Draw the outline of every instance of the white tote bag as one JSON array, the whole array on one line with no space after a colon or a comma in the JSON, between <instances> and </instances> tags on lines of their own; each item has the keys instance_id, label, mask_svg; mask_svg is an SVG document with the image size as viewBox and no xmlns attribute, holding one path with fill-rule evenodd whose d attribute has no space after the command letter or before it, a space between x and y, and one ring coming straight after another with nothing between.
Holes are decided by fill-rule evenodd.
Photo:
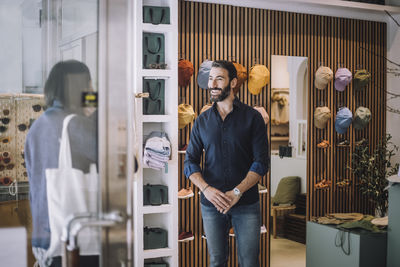
<instances>
[{"instance_id":1,"label":"white tote bag","mask_svg":"<svg viewBox=\"0 0 400 267\"><path fill-rule=\"evenodd\" d=\"M66 222L65 219L72 214L86 212L97 212L98 180L98 175L95 164L91 164L89 173L85 174L81 170L72 168L71 150L67 128L70 121L75 115L73 114L68 116L64 119L59 154L59 165L57 169L46 169L46 175L49 222L51 234L50 246L47 252L47 257L53 257L62 255L60 238ZM81 255L96 255L100 254L100 234L99 229L93 228L85 228L78 234L78 243Z\"/></svg>"}]
</instances>

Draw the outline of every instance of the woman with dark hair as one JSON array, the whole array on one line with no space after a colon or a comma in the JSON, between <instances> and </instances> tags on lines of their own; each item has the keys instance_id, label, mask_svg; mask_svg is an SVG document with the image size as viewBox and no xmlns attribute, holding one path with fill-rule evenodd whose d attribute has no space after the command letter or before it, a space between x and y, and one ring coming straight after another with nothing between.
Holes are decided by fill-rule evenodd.
<instances>
[{"instance_id":1,"label":"woman with dark hair","mask_svg":"<svg viewBox=\"0 0 400 267\"><path fill-rule=\"evenodd\" d=\"M32 237L33 252L40 266L61 266L61 258L59 254L51 258L47 258L46 252L49 247L51 235L49 221L45 170L49 168L58 168L58 159L61 135L64 118L70 114L78 114L69 122L68 131L70 142L73 168L80 169L85 173L89 172L90 163L97 163L97 137L96 112L89 117L84 116L84 110L81 104L81 98L82 92L92 91L90 73L88 67L79 61L71 60L57 63L52 69L46 82L44 91L47 107L46 111L33 123L27 135L25 146L25 159L30 188L30 200L33 226ZM99 266L99 258L96 254L88 256L81 256L80 262L82 266Z\"/></svg>"}]
</instances>

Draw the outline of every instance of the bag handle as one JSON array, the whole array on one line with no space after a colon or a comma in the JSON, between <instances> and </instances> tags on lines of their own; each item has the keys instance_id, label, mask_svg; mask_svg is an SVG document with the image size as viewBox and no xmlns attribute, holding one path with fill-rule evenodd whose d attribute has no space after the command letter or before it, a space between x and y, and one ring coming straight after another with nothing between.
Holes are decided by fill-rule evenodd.
<instances>
[{"instance_id":1,"label":"bag handle","mask_svg":"<svg viewBox=\"0 0 400 267\"><path fill-rule=\"evenodd\" d=\"M149 93L149 98L154 101L159 99L159 97L155 98L152 96L151 91L150 89L154 89L152 88L154 87L150 86L150 81L146 81L147 86L147 90ZM156 91L158 90L159 93L162 93L160 92L161 88L161 83L162 82L158 81L155 83L157 84L156 87L157 85Z\"/></svg>"},{"instance_id":2,"label":"bag handle","mask_svg":"<svg viewBox=\"0 0 400 267\"><path fill-rule=\"evenodd\" d=\"M144 99L144 112L151 114L152 112L149 111L149 107L151 103L152 105L152 111L154 106L153 102L154 104L155 102L157 106L157 110L153 112L157 112L157 113L161 112L162 102L162 100L160 99L153 100L149 98L150 99Z\"/></svg>"},{"instance_id":3,"label":"bag handle","mask_svg":"<svg viewBox=\"0 0 400 267\"><path fill-rule=\"evenodd\" d=\"M68 125L71 120L74 116L77 116L74 114L70 114L64 118L62 131L61 138L59 154L59 168L64 168L62 167L68 168L72 168L72 161L70 143L68 132Z\"/></svg>"},{"instance_id":4,"label":"bag handle","mask_svg":"<svg viewBox=\"0 0 400 267\"><path fill-rule=\"evenodd\" d=\"M158 54L160 52L162 44L161 37L158 36L156 37L153 36L152 38L154 39L155 37L157 40L157 49L153 49L153 47L149 47L149 36L145 36L146 49L152 54Z\"/></svg>"},{"instance_id":5,"label":"bag handle","mask_svg":"<svg viewBox=\"0 0 400 267\"><path fill-rule=\"evenodd\" d=\"M165 14L165 8L161 8L162 10L161 16L159 22L155 22L153 18L153 8L150 8L149 11L150 15L150 19L152 23L158 25L156 24L161 24L162 20L163 21Z\"/></svg>"}]
</instances>

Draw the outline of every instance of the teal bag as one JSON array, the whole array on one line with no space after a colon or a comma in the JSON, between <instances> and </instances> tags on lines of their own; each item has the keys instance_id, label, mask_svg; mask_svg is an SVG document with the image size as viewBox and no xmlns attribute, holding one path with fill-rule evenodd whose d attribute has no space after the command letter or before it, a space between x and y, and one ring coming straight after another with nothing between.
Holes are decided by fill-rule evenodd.
<instances>
[{"instance_id":1,"label":"teal bag","mask_svg":"<svg viewBox=\"0 0 400 267\"><path fill-rule=\"evenodd\" d=\"M168 204L168 187L164 185L152 185L148 184L143 186L143 205L157 205Z\"/></svg>"},{"instance_id":2,"label":"teal bag","mask_svg":"<svg viewBox=\"0 0 400 267\"><path fill-rule=\"evenodd\" d=\"M168 267L167 263L146 263L145 262L144 267Z\"/></svg>"},{"instance_id":3,"label":"teal bag","mask_svg":"<svg viewBox=\"0 0 400 267\"><path fill-rule=\"evenodd\" d=\"M144 234L144 249L153 249L164 248L168 247L168 232L165 230L161 228L150 228L146 227L145 226L143 236Z\"/></svg>"},{"instance_id":4,"label":"teal bag","mask_svg":"<svg viewBox=\"0 0 400 267\"><path fill-rule=\"evenodd\" d=\"M146 263L145 262L144 267L168 267L167 263Z\"/></svg>"},{"instance_id":5,"label":"teal bag","mask_svg":"<svg viewBox=\"0 0 400 267\"><path fill-rule=\"evenodd\" d=\"M151 65L156 65L155 69L156 68L166 68L161 65L165 65L165 38L164 34L158 33L143 33L143 67L149 69L147 68L152 68Z\"/></svg>"},{"instance_id":6,"label":"teal bag","mask_svg":"<svg viewBox=\"0 0 400 267\"><path fill-rule=\"evenodd\" d=\"M143 6L143 22L146 23L151 23L156 25L159 24L170 24L170 8L168 7L154 6Z\"/></svg>"},{"instance_id":7,"label":"teal bag","mask_svg":"<svg viewBox=\"0 0 400 267\"><path fill-rule=\"evenodd\" d=\"M143 79L143 92L149 93L149 97L143 99L143 114L148 115L161 115L165 114L165 79Z\"/></svg>"}]
</instances>

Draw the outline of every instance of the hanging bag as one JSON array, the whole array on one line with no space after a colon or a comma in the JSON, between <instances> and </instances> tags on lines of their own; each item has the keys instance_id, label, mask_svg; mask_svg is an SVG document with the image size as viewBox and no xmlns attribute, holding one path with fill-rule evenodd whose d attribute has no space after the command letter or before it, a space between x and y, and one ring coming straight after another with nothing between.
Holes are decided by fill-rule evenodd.
<instances>
[{"instance_id":1,"label":"hanging bag","mask_svg":"<svg viewBox=\"0 0 400 267\"><path fill-rule=\"evenodd\" d=\"M61 138L59 156L59 164L58 168L50 169L46 169L46 184L48 204L49 223L51 235L50 246L47 252L47 257L61 256L61 242L60 238L66 222L65 219L69 217L71 214L87 212L98 212L97 202L98 190L98 175L95 164L90 164L90 172L86 174L80 170L72 168L72 162L70 144L67 128L70 121L75 115L73 114L68 116L64 119ZM81 255L96 255L100 254L100 233L98 228L85 228L79 233L78 240Z\"/></svg>"},{"instance_id":2,"label":"hanging bag","mask_svg":"<svg viewBox=\"0 0 400 267\"><path fill-rule=\"evenodd\" d=\"M149 98L143 98L143 114L148 115L161 115L165 113L165 80L161 79L143 79L143 92L149 92Z\"/></svg>"},{"instance_id":3,"label":"hanging bag","mask_svg":"<svg viewBox=\"0 0 400 267\"><path fill-rule=\"evenodd\" d=\"M164 34L158 33L150 33L147 32L143 33L143 67L146 68L152 68L151 66L154 64L161 67L161 65L165 64L165 38Z\"/></svg>"},{"instance_id":4,"label":"hanging bag","mask_svg":"<svg viewBox=\"0 0 400 267\"><path fill-rule=\"evenodd\" d=\"M143 6L143 22L146 23L151 23L156 25L161 24L170 24L170 11L169 7L155 6Z\"/></svg>"}]
</instances>

